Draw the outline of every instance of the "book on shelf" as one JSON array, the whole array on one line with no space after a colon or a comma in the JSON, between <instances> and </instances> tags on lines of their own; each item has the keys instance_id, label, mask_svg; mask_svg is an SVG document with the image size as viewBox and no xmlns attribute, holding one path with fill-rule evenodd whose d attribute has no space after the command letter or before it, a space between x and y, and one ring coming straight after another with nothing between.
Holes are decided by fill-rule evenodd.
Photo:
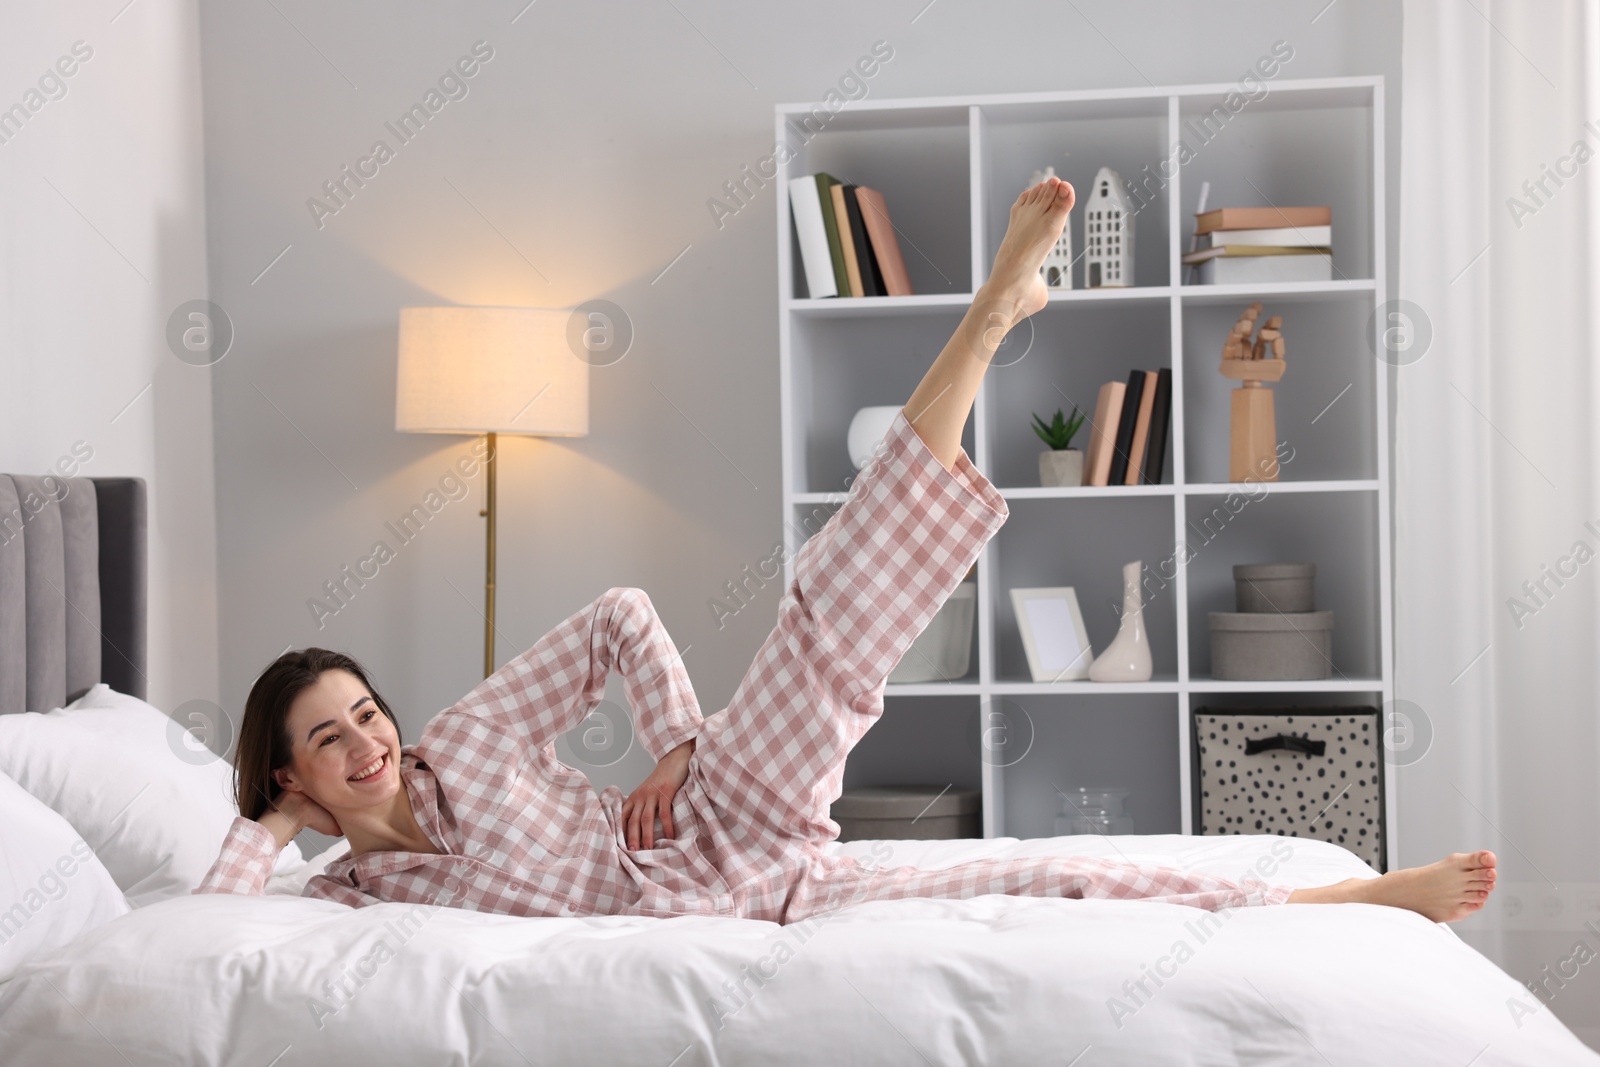
<instances>
[{"instance_id":1,"label":"book on shelf","mask_svg":"<svg viewBox=\"0 0 1600 1067\"><path fill-rule=\"evenodd\" d=\"M865 186L856 186L856 193L865 228L871 239L875 266L878 270L885 293L891 296L905 296L914 294L907 274L896 233L881 193Z\"/></svg>"},{"instance_id":2,"label":"book on shelf","mask_svg":"<svg viewBox=\"0 0 1600 1067\"><path fill-rule=\"evenodd\" d=\"M882 195L875 190L842 182L825 172L789 179L791 212L810 297L912 295L912 290L892 222Z\"/></svg>"},{"instance_id":3,"label":"book on shelf","mask_svg":"<svg viewBox=\"0 0 1600 1067\"><path fill-rule=\"evenodd\" d=\"M1203 234L1218 230L1301 228L1311 226L1331 225L1331 208L1327 206L1303 206L1299 207L1242 207L1217 209L1196 215L1196 233Z\"/></svg>"},{"instance_id":4,"label":"book on shelf","mask_svg":"<svg viewBox=\"0 0 1600 1067\"><path fill-rule=\"evenodd\" d=\"M806 278L808 295L814 298L837 296L838 292L829 252L828 238L821 206L821 197L815 176L807 175L789 179L790 206Z\"/></svg>"},{"instance_id":5,"label":"book on shelf","mask_svg":"<svg viewBox=\"0 0 1600 1067\"><path fill-rule=\"evenodd\" d=\"M1308 254L1290 255L1265 255L1221 256L1199 263L1199 284L1251 284L1256 283L1332 281L1332 254L1325 250L1306 250Z\"/></svg>"},{"instance_id":6,"label":"book on shelf","mask_svg":"<svg viewBox=\"0 0 1600 1067\"><path fill-rule=\"evenodd\" d=\"M852 184L847 187L846 204L854 242L856 246L858 260L861 265L863 288L866 295L873 296L889 295L885 285L881 268L873 252L871 237L864 225L865 221L860 201L860 187Z\"/></svg>"},{"instance_id":7,"label":"book on shelf","mask_svg":"<svg viewBox=\"0 0 1600 1067\"><path fill-rule=\"evenodd\" d=\"M1331 247L1251 245L1228 243L1184 254L1181 261L1187 264L1199 264L1218 258L1229 258L1271 256L1299 256L1331 253Z\"/></svg>"},{"instance_id":8,"label":"book on shelf","mask_svg":"<svg viewBox=\"0 0 1600 1067\"><path fill-rule=\"evenodd\" d=\"M818 172L814 177L821 201L822 215L827 238L828 252L834 277L835 295L849 295L850 291L832 193L832 188L842 183L825 172Z\"/></svg>"},{"instance_id":9,"label":"book on shelf","mask_svg":"<svg viewBox=\"0 0 1600 1067\"><path fill-rule=\"evenodd\" d=\"M1170 422L1171 376L1170 368L1161 368L1156 374L1156 379L1149 432L1142 472L1144 484L1161 484Z\"/></svg>"},{"instance_id":10,"label":"book on shelf","mask_svg":"<svg viewBox=\"0 0 1600 1067\"><path fill-rule=\"evenodd\" d=\"M1140 476L1148 441L1158 375L1155 371L1143 371L1144 376L1133 436L1131 441L1127 469L1123 484L1130 485L1140 484Z\"/></svg>"},{"instance_id":11,"label":"book on shelf","mask_svg":"<svg viewBox=\"0 0 1600 1067\"><path fill-rule=\"evenodd\" d=\"M1196 249L1182 257L1183 264L1196 268L1196 281L1200 284L1249 284L1283 282L1327 281L1332 279L1331 208L1324 206L1227 208L1196 214Z\"/></svg>"},{"instance_id":12,"label":"book on shelf","mask_svg":"<svg viewBox=\"0 0 1600 1067\"><path fill-rule=\"evenodd\" d=\"M1283 247L1331 247L1331 224L1298 227L1231 229L1219 229L1201 233L1197 231L1197 249L1204 250L1220 244L1233 245L1259 245Z\"/></svg>"},{"instance_id":13,"label":"book on shelf","mask_svg":"<svg viewBox=\"0 0 1600 1067\"><path fill-rule=\"evenodd\" d=\"M1126 382L1116 381L1104 383L1098 392L1084 465L1086 486L1161 484L1170 420L1171 373L1169 367L1156 371L1132 370Z\"/></svg>"},{"instance_id":14,"label":"book on shelf","mask_svg":"<svg viewBox=\"0 0 1600 1067\"><path fill-rule=\"evenodd\" d=\"M1117 426L1107 485L1125 485L1129 463L1129 456L1144 384L1144 371L1133 370L1124 386L1122 404Z\"/></svg>"},{"instance_id":15,"label":"book on shelf","mask_svg":"<svg viewBox=\"0 0 1600 1067\"><path fill-rule=\"evenodd\" d=\"M847 186L843 184L836 184L830 188L834 209L834 216L839 233L839 240L845 267L847 290L848 295L858 297L864 295L856 248L850 228L848 213L846 208Z\"/></svg>"},{"instance_id":16,"label":"book on shelf","mask_svg":"<svg viewBox=\"0 0 1600 1067\"><path fill-rule=\"evenodd\" d=\"M1100 387L1091 428L1090 443L1085 457L1086 485L1103 487L1108 484L1117 427L1120 418L1126 385L1122 382L1108 382Z\"/></svg>"}]
</instances>

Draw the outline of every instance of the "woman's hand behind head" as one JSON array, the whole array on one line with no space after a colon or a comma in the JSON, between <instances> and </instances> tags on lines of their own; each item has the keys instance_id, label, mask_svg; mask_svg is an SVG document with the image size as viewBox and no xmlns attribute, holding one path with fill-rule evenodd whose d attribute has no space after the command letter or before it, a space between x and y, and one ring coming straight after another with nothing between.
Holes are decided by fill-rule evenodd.
<instances>
[{"instance_id":1,"label":"woman's hand behind head","mask_svg":"<svg viewBox=\"0 0 1600 1067\"><path fill-rule=\"evenodd\" d=\"M308 828L331 837L342 838L344 834L337 821L328 811L304 793L287 790L279 794L273 805L298 828Z\"/></svg>"}]
</instances>

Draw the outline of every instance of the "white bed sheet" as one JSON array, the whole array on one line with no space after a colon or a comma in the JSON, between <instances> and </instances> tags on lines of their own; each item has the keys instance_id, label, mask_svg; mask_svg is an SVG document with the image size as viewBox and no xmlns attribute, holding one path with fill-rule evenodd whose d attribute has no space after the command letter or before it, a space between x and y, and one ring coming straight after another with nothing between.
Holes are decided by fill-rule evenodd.
<instances>
[{"instance_id":1,"label":"white bed sheet","mask_svg":"<svg viewBox=\"0 0 1600 1067\"><path fill-rule=\"evenodd\" d=\"M1206 934L1203 910L1148 902L989 897L866 903L790 927L732 918L513 918L448 909L382 905L361 909L279 894L263 897L198 896L143 907L30 964L0 989L0 1060L12 1067L153 1063L289 1067L299 1064L636 1064L681 1067L709 1064L1215 1064L1596 1065L1600 1062L1530 993L1444 926L1398 909L1367 905L1244 907L1219 914ZM892 865L942 866L980 857L1089 854L1185 867L1237 877L1284 838L1170 836L888 843ZM1292 839L1293 854L1273 879L1302 886L1376 873L1338 846ZM833 848L866 859L885 844L857 842Z\"/></svg>"}]
</instances>

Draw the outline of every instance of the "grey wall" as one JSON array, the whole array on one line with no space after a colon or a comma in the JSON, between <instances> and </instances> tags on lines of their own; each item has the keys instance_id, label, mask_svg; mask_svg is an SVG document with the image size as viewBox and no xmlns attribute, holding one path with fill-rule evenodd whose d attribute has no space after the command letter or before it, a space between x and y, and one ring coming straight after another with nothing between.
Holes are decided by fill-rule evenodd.
<instances>
[{"instance_id":1,"label":"grey wall","mask_svg":"<svg viewBox=\"0 0 1600 1067\"><path fill-rule=\"evenodd\" d=\"M210 369L177 359L166 342L167 321L180 304L206 296L204 171L202 161L198 16L194 0L143 0L130 7L117 3L7 4L0 41L0 296L0 470L20 474L134 475L148 480L150 524L149 699L165 709L218 698L215 529Z\"/></svg>"},{"instance_id":2,"label":"grey wall","mask_svg":"<svg viewBox=\"0 0 1600 1067\"><path fill-rule=\"evenodd\" d=\"M1295 45L1286 77L1385 74L1392 131L1397 123L1400 5L1367 0L1228 3L956 3L733 5L694 0L572 3L514 0L450 4L359 0L334 7L284 0L271 4L202 4L211 290L238 330L233 351L214 369L223 703L237 710L257 672L288 645L341 647L366 661L411 736L481 678L482 477L319 628L306 601L382 538L396 544L383 525L419 501L471 439L394 433L396 309L407 304L457 303L568 307L600 297L624 307L637 333L626 359L593 372L590 437L501 439L499 663L613 584L646 588L681 650L707 714L724 706L775 616L776 582L719 630L706 602L745 566L766 557L780 537L775 208L771 186L719 227L706 201L772 148L774 102L819 100L877 39L890 42L895 56L869 84L873 97L1233 81L1278 38ZM335 214L315 219L306 201L389 133L384 129L480 39L494 57ZM638 752L594 777L630 788L651 766Z\"/></svg>"}]
</instances>

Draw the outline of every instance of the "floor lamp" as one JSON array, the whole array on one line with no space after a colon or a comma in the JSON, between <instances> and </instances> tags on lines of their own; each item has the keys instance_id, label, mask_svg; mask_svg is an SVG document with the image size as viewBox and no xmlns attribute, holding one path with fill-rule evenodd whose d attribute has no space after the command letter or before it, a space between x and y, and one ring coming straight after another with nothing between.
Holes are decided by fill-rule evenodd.
<instances>
[{"instance_id":1,"label":"floor lamp","mask_svg":"<svg viewBox=\"0 0 1600 1067\"><path fill-rule=\"evenodd\" d=\"M588 365L567 342L570 311L511 307L409 307L400 309L395 429L400 432L487 435L486 482L486 548L484 677L491 675L495 667L496 435L583 436L588 432Z\"/></svg>"}]
</instances>

